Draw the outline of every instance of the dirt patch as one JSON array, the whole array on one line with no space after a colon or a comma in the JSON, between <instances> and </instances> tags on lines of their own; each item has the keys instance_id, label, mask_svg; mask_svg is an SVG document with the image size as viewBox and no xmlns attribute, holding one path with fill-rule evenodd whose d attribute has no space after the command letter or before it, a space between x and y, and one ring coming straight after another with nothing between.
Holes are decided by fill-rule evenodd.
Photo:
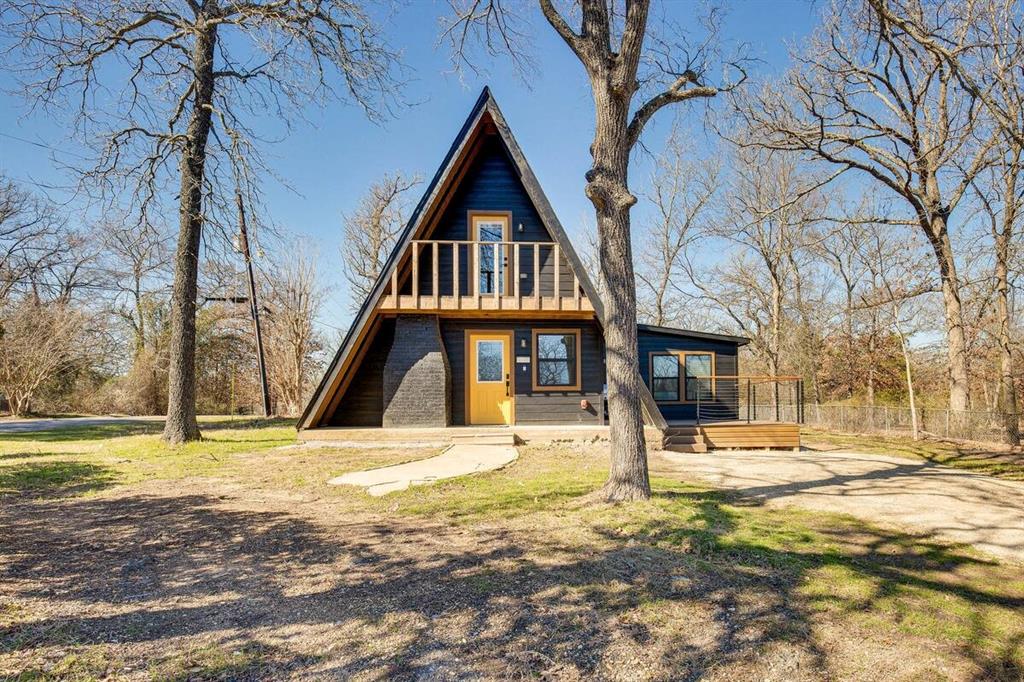
<instances>
[{"instance_id":1,"label":"dirt patch","mask_svg":"<svg viewBox=\"0 0 1024 682\"><path fill-rule=\"evenodd\" d=\"M1024 483L1002 480L934 464L928 461L853 452L728 451L703 454L664 453L663 458L671 463L675 471L703 480L717 487L736 490L751 503L796 506L819 511L848 513L870 522L881 523L955 543L965 543L1003 559L1024 564Z\"/></svg>"},{"instance_id":2,"label":"dirt patch","mask_svg":"<svg viewBox=\"0 0 1024 682\"><path fill-rule=\"evenodd\" d=\"M153 483L78 500L7 500L0 510L0 676L34 671L60 678L95 676L130 679L418 679L550 677L560 679L900 679L971 678L979 665L955 649L904 633L897 641L841 614L816 611L801 590L803 575L772 563L736 563L711 556L697 534L680 547L667 534L680 530L647 523L642 534L597 523L581 524L559 513L457 524L385 514L360 513L336 500L205 480L189 480L168 486ZM684 520L686 524L725 523L708 511L708 519Z\"/></svg>"}]
</instances>

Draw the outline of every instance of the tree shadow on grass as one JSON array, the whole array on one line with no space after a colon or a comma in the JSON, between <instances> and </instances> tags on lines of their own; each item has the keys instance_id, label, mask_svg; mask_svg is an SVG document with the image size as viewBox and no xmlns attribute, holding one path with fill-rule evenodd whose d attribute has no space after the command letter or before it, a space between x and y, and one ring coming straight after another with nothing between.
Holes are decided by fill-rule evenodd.
<instances>
[{"instance_id":1,"label":"tree shadow on grass","mask_svg":"<svg viewBox=\"0 0 1024 682\"><path fill-rule=\"evenodd\" d=\"M154 435L162 433L164 426L163 420L152 420L125 418L115 422L93 423L60 422L54 421L52 428L30 431L8 431L0 430L0 440L12 442L36 442L59 443L75 441L93 441L140 435ZM253 430L267 428L282 428L294 426L296 420L289 418L247 418L200 419L200 431L205 432L215 432L227 430ZM105 419L100 416L97 420Z\"/></svg>"},{"instance_id":2,"label":"tree shadow on grass","mask_svg":"<svg viewBox=\"0 0 1024 682\"><path fill-rule=\"evenodd\" d=\"M637 676L696 680L713 671L739 677L765 677L760 654L769 649L795 670L823 677L842 675L834 648L820 641L814 626L822 598L803 589L817 570L833 568L861 577L870 588L837 600L831 608L860 614L912 590L966 601L975 617L964 655L974 661L979 679L1019 679L1021 654L1019 633L1005 638L996 653L984 643L994 635L984 608L1024 609L1024 595L998 593L961 582L958 572L985 565L967 553L910 536L857 526L834 528L834 549L822 550L820 544L780 549L741 532L741 513L723 493L659 492L653 503L675 512L646 518L612 508L590 518L575 533L515 530L493 521L473 527L444 525L427 519L369 517L330 520L326 508L299 513L205 495L127 496L123 498L41 502L0 509L0 580L11 581L11 598L50 604L47 614L0 629L0 649L29 659L52 646L131 645L147 661L165 655L171 640L221 648L273 646L267 641L287 638L290 653L282 665L314 677L444 678L459 675L494 678L527 676L606 677L635 668ZM286 673L271 655L243 675L272 678Z\"/></svg>"},{"instance_id":3,"label":"tree shadow on grass","mask_svg":"<svg viewBox=\"0 0 1024 682\"><path fill-rule=\"evenodd\" d=\"M67 496L100 489L113 485L116 479L115 471L108 467L75 461L47 461L49 462L4 466L0 467L0 496L22 493L41 496Z\"/></svg>"}]
</instances>

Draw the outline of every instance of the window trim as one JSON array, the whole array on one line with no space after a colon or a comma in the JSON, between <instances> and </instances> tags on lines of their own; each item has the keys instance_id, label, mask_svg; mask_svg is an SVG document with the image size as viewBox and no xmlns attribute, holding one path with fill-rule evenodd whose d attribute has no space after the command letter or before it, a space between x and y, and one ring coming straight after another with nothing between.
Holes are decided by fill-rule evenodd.
<instances>
[{"instance_id":1,"label":"window trim","mask_svg":"<svg viewBox=\"0 0 1024 682\"><path fill-rule=\"evenodd\" d=\"M682 383L683 366L680 362L678 354L670 351L657 351L649 353L649 389L656 402L661 403L680 403ZM654 373L655 357L670 357L675 358L676 364L676 399L671 399L657 398L655 394L654 382L656 378L669 378L667 377L656 377Z\"/></svg>"},{"instance_id":2,"label":"window trim","mask_svg":"<svg viewBox=\"0 0 1024 682\"><path fill-rule=\"evenodd\" d=\"M509 389L511 404L511 424L515 426L517 418L516 414L517 396L515 361L514 353L515 349L515 331L507 328L473 328L464 329L462 368L463 366L463 425L469 425L471 416L470 393L473 374L469 371L470 367L472 348L471 339L474 334L487 335L500 335L508 338L511 365L508 372L510 384Z\"/></svg>"},{"instance_id":3,"label":"window trim","mask_svg":"<svg viewBox=\"0 0 1024 682\"><path fill-rule=\"evenodd\" d=\"M717 396L717 380L713 378L717 376L717 352L708 350L688 350L667 349L663 350L648 352L648 388L653 396L653 355L675 355L680 366L679 375L678 400L654 400L658 404L696 404L698 400L686 400L685 384L686 374L685 358L689 355L711 355L711 361L711 400L715 400Z\"/></svg>"},{"instance_id":4,"label":"window trim","mask_svg":"<svg viewBox=\"0 0 1024 682\"><path fill-rule=\"evenodd\" d=\"M501 242L508 242L512 241L511 225L512 221L512 211L493 211L471 210L467 212L467 239L471 242L479 241L479 231L478 226L480 222L504 222ZM506 265L503 268L504 291L498 295L508 296L513 284L511 275L512 267L510 248L507 244L498 248ZM472 276L476 271L475 265L476 249L470 246L468 256L467 284L471 295L477 293L477 286L472 280ZM494 292L480 292L480 296L491 296Z\"/></svg>"},{"instance_id":5,"label":"window trim","mask_svg":"<svg viewBox=\"0 0 1024 682\"><path fill-rule=\"evenodd\" d=\"M577 392L581 390L582 367L581 358L581 346L582 332L580 328L534 328L532 332L531 351L531 358L533 366L532 377L532 390L536 392ZM575 337L575 383L567 385L542 385L538 384L539 360L539 352L538 339L540 335L564 335L572 333Z\"/></svg>"}]
</instances>

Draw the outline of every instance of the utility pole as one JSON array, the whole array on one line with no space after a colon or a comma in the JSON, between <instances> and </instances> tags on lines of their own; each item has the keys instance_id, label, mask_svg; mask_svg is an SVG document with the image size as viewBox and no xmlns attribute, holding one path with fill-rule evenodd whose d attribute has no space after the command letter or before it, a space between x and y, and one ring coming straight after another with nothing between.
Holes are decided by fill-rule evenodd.
<instances>
[{"instance_id":1,"label":"utility pole","mask_svg":"<svg viewBox=\"0 0 1024 682\"><path fill-rule=\"evenodd\" d=\"M269 417L271 413L271 404L267 376L256 289L246 225L244 206L241 192L236 190L236 200L239 221L240 243L247 269L250 311L254 326L259 371L262 393L264 416Z\"/></svg>"}]
</instances>

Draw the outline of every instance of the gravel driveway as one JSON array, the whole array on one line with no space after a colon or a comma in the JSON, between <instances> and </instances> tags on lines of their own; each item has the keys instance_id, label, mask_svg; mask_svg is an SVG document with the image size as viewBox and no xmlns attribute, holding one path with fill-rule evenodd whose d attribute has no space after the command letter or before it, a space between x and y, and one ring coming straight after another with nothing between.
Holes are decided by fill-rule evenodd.
<instances>
[{"instance_id":1,"label":"gravel driveway","mask_svg":"<svg viewBox=\"0 0 1024 682\"><path fill-rule=\"evenodd\" d=\"M970 544L990 554L1018 562L1024 562L1024 484L1002 480L912 459L839 451L822 452L805 450L800 452L778 451L725 451L703 454L660 453L680 471L693 475L718 487L737 490L744 496L766 504L792 505L822 511L847 513L865 520L919 532L952 542Z\"/></svg>"}]
</instances>

